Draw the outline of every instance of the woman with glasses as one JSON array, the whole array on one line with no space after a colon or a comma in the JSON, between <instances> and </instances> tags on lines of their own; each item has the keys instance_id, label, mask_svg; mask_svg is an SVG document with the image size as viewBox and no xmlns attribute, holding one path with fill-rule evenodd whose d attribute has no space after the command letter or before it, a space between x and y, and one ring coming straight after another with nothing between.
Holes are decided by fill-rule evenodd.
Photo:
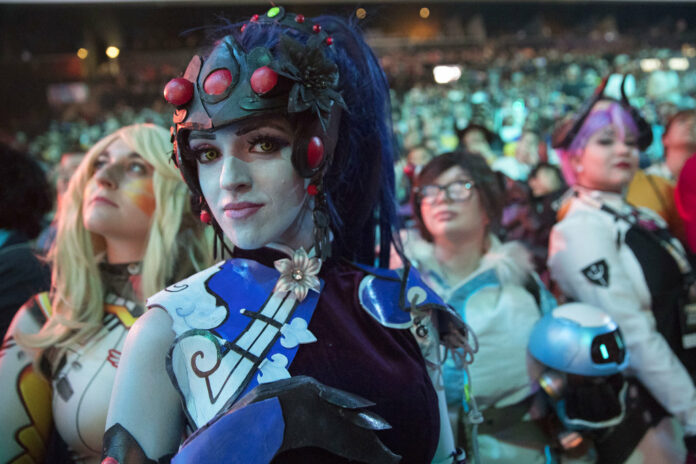
<instances>
[{"instance_id":1,"label":"woman with glasses","mask_svg":"<svg viewBox=\"0 0 696 464\"><path fill-rule=\"evenodd\" d=\"M478 447L483 463L545 463L546 436L529 418L533 382L526 366L526 348L531 328L543 313L556 304L536 276L528 252L517 242L501 244L494 234L501 218L502 194L498 179L481 155L464 152L453 152L438 156L425 165L415 182L413 200L418 229L425 242L406 244L406 254L417 265L427 283L451 305L473 329L479 339L479 351L467 377L462 367L450 356L444 363L444 375L450 419L459 439L458 445L464 446L466 421L471 402L468 388L469 384L486 419L479 427Z\"/></svg>"},{"instance_id":2,"label":"woman with glasses","mask_svg":"<svg viewBox=\"0 0 696 464\"><path fill-rule=\"evenodd\" d=\"M627 373L636 380L629 390L627 418L614 432L597 443L602 462L684 462L684 449L675 437L675 428L667 416L672 415L682 424L690 462L696 462L696 390L693 379L696 372L696 331L694 301L688 290L695 277L681 244L667 231L664 221L650 210L632 207L623 196L638 167L639 151L649 146L652 138L650 127L623 94L620 101L603 96L606 79L595 94L573 118L558 127L553 136L553 145L560 153L565 180L572 186L572 193L559 210L559 221L551 231L548 263L552 278L567 296L577 301L594 305L606 311L621 327L631 360Z\"/></svg>"}]
</instances>

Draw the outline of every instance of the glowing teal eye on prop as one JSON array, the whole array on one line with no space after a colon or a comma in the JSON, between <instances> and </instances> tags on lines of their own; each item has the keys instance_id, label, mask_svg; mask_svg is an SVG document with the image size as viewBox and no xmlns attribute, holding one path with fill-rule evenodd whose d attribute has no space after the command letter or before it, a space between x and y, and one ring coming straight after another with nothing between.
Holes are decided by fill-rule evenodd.
<instances>
[{"instance_id":1,"label":"glowing teal eye on prop","mask_svg":"<svg viewBox=\"0 0 696 464\"><path fill-rule=\"evenodd\" d=\"M276 16L280 13L280 8L278 7L272 7L272 8L268 10L267 15L270 18L272 18Z\"/></svg>"},{"instance_id":2,"label":"glowing teal eye on prop","mask_svg":"<svg viewBox=\"0 0 696 464\"><path fill-rule=\"evenodd\" d=\"M607 359L609 358L609 354L605 344L601 344L600 347L600 351L603 358L603 359Z\"/></svg>"}]
</instances>

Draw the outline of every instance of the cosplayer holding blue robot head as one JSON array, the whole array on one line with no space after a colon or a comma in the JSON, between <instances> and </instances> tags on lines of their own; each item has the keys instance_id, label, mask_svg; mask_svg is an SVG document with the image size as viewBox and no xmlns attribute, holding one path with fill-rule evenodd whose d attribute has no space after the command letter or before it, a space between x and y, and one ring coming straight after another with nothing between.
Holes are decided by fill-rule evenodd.
<instances>
[{"instance_id":1,"label":"cosplayer holding blue robot head","mask_svg":"<svg viewBox=\"0 0 696 464\"><path fill-rule=\"evenodd\" d=\"M625 420L601 440L595 440L597 454L603 462L696 462L696 386L693 379L696 372L696 325L692 316L696 311L696 301L693 290L696 274L682 245L670 234L664 221L652 211L631 205L625 198L625 193L638 167L639 153L650 145L652 134L650 126L630 103L623 89L626 79L619 90L619 99L608 97L605 92L608 82L606 78L579 111L554 131L551 144L559 151L565 179L572 187L559 209L558 220L550 233L548 266L552 278L567 297L602 309L619 325L632 360L625 374L630 385Z\"/></svg>"},{"instance_id":2,"label":"cosplayer holding blue robot head","mask_svg":"<svg viewBox=\"0 0 696 464\"><path fill-rule=\"evenodd\" d=\"M548 398L561 425L558 437L559 446L567 450L578 447L581 443L583 435L618 425L623 420L625 413L626 384L622 374L630 361L621 333L617 325L607 314L592 306L580 303L570 303L560 306L542 317L535 325L530 335L528 350L531 356L544 367L538 381L539 385Z\"/></svg>"},{"instance_id":3,"label":"cosplayer holding blue robot head","mask_svg":"<svg viewBox=\"0 0 696 464\"><path fill-rule=\"evenodd\" d=\"M463 324L411 270L388 271L394 217L392 152L388 85L377 60L358 33L343 20L328 16L311 19L274 7L264 14L225 29L208 54L193 57L183 77L172 80L165 89L165 97L176 106L172 135L175 142L174 160L201 208L201 219L211 224L225 250L224 238L234 245L231 258L162 291L148 300L148 311L126 342L107 422L104 463L164 462L177 452L173 462L403 462L454 462L456 453L444 410L443 395L430 378L439 374L438 363L425 363L419 344L430 346L440 338L465 344ZM376 231L380 241L380 268L373 268ZM190 437L179 450L182 434Z\"/></svg>"}]
</instances>

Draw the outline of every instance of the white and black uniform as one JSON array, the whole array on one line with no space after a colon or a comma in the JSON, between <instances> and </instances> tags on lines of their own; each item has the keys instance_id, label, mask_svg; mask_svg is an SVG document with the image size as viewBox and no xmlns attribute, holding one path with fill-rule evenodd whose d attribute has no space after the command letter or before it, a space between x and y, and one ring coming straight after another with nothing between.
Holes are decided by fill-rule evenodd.
<instances>
[{"instance_id":1,"label":"white and black uniform","mask_svg":"<svg viewBox=\"0 0 696 464\"><path fill-rule=\"evenodd\" d=\"M0 405L0 463L25 462L69 462L88 464L101 462L102 440L110 397L124 341L130 327L143 312L144 308L134 287L139 287L140 263L114 265L101 263L100 271L105 290L104 313L101 329L82 344L72 344L61 359L53 361L55 350L49 349L45 366L50 384L33 372L33 355L17 344L14 338L17 333L36 334L53 314L49 293L45 292L35 295L17 313L0 350L0 390L4 393Z\"/></svg>"},{"instance_id":2,"label":"white and black uniform","mask_svg":"<svg viewBox=\"0 0 696 464\"><path fill-rule=\"evenodd\" d=\"M696 387L682 360L694 359L693 350L683 349L679 317L681 307L685 304L690 268L681 244L666 232L666 225L660 217L645 209L636 209L625 202L620 194L576 188L573 197L569 198L561 211L561 220L551 231L548 266L552 277L569 298L596 306L604 310L620 325L631 359L627 374L635 376L664 409L682 424L686 435L696 435Z\"/></svg>"}]
</instances>

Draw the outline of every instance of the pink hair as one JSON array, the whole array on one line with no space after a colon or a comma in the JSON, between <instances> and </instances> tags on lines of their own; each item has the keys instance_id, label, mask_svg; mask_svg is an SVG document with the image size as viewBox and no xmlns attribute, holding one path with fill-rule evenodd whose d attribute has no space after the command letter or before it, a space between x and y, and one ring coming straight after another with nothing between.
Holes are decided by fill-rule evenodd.
<instances>
[{"instance_id":1,"label":"pink hair","mask_svg":"<svg viewBox=\"0 0 696 464\"><path fill-rule=\"evenodd\" d=\"M607 126L612 125L616 126L619 131L619 136L623 138L627 129L637 135L638 130L635 122L628 111L619 103L612 101L608 107L591 112L584 122L580 130L567 149L558 149L563 175L567 183L572 186L576 183L576 177L571 160L581 155L590 137L598 131Z\"/></svg>"}]
</instances>

